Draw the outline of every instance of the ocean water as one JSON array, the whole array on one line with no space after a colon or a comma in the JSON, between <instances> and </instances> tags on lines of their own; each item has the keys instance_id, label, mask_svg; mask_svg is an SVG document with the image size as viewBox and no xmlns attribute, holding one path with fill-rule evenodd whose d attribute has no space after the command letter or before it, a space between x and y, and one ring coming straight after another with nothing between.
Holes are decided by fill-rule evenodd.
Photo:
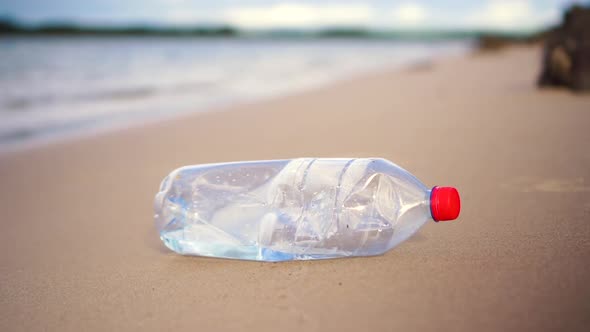
<instances>
[{"instance_id":1,"label":"ocean water","mask_svg":"<svg viewBox=\"0 0 590 332\"><path fill-rule=\"evenodd\" d=\"M156 37L0 37L0 147L11 146L84 132L92 129L139 123L182 113L208 111L220 106L306 90L357 74L383 67L397 67L430 60L435 57L464 53L471 47L468 41L426 43L422 42L399 42L386 40L335 39L277 40L247 39L208 39Z\"/></svg>"}]
</instances>

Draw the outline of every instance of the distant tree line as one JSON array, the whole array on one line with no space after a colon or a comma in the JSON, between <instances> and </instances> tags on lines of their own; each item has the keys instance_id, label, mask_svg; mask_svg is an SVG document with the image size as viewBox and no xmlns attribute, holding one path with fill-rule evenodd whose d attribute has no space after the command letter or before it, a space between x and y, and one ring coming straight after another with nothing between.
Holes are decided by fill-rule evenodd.
<instances>
[{"instance_id":1,"label":"distant tree line","mask_svg":"<svg viewBox=\"0 0 590 332\"><path fill-rule=\"evenodd\" d=\"M139 36L143 35L158 36L200 36L204 37L211 36L234 36L238 34L238 30L230 26L200 26L183 28L169 27L134 26L120 27L110 27L106 26L100 27L86 26L82 26L69 23L50 23L37 26L31 26L20 24L8 19L0 19L0 34L23 35L112 35L110 36L119 35Z\"/></svg>"}]
</instances>

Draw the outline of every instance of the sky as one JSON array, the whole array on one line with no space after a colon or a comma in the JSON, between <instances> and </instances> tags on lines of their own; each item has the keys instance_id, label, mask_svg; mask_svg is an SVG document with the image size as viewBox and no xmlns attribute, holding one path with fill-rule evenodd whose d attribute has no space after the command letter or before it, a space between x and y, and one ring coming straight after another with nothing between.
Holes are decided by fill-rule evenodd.
<instances>
[{"instance_id":1,"label":"sky","mask_svg":"<svg viewBox=\"0 0 590 332\"><path fill-rule=\"evenodd\" d=\"M538 29L560 21L562 10L576 1L567 0L426 0L388 1L379 0L365 1L352 0L338 1L331 0L309 1L243 0L239 1L221 0L20 0L0 0L0 16L35 24L50 21L65 21L84 24L104 24L111 25L134 24L190 25L201 24L227 24L245 29L291 28L303 29L339 26L377 28L455 28L509 30Z\"/></svg>"}]
</instances>

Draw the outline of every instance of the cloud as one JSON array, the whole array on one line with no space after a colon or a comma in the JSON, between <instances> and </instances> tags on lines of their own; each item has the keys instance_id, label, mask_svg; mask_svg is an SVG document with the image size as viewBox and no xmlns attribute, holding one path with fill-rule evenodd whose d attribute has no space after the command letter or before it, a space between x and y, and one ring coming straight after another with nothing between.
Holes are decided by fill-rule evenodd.
<instances>
[{"instance_id":1,"label":"cloud","mask_svg":"<svg viewBox=\"0 0 590 332\"><path fill-rule=\"evenodd\" d=\"M276 5L261 7L240 7L228 9L223 16L226 22L240 27L249 28L299 28L329 26L340 26L363 25L370 24L374 16L373 10L370 6L362 4L316 5L289 3L281 3Z\"/></svg>"},{"instance_id":2,"label":"cloud","mask_svg":"<svg viewBox=\"0 0 590 332\"><path fill-rule=\"evenodd\" d=\"M158 22L175 25L214 24L229 24L240 28L251 29L282 28L312 28L338 26L363 26L371 28L408 28L412 29L429 28L458 28L504 30L535 29L560 21L560 6L542 6L532 0L487 0L477 4L471 4L471 8L444 6L437 2L428 2L421 0L408 0L392 7L368 3L353 2L344 4L318 4L291 2L281 2L273 4L251 6L236 4L224 6L204 7L188 0L154 0L168 5L160 6L155 19L149 11L137 11L133 13L119 13L108 16L109 22L124 22L132 19ZM89 21L93 17L86 17Z\"/></svg>"},{"instance_id":3,"label":"cloud","mask_svg":"<svg viewBox=\"0 0 590 332\"><path fill-rule=\"evenodd\" d=\"M161 16L161 20L168 24L187 25L191 25L197 23L215 23L217 19L208 14L188 8L175 8L173 7L162 12Z\"/></svg>"},{"instance_id":4,"label":"cloud","mask_svg":"<svg viewBox=\"0 0 590 332\"><path fill-rule=\"evenodd\" d=\"M395 25L406 26L414 26L419 25L425 22L429 15L429 11L423 6L419 4L415 3L406 3L399 6L393 9L392 13L392 17Z\"/></svg>"},{"instance_id":5,"label":"cloud","mask_svg":"<svg viewBox=\"0 0 590 332\"><path fill-rule=\"evenodd\" d=\"M526 0L493 0L488 2L479 10L468 16L465 21L466 25L479 28L509 30L520 29L532 29L541 27L558 21L560 16L559 9L555 8L542 11L533 7L530 1Z\"/></svg>"}]
</instances>

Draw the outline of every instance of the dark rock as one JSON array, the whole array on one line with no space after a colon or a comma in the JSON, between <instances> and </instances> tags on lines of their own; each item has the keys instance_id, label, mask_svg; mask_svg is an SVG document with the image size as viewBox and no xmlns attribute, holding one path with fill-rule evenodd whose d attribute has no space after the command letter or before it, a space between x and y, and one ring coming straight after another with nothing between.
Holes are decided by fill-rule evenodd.
<instances>
[{"instance_id":1,"label":"dark rock","mask_svg":"<svg viewBox=\"0 0 590 332\"><path fill-rule=\"evenodd\" d=\"M565 86L575 91L579 91L590 92L590 8L578 6L574 6L565 13L563 23L548 33L544 48L543 63L542 71L538 82L540 86Z\"/></svg>"},{"instance_id":2,"label":"dark rock","mask_svg":"<svg viewBox=\"0 0 590 332\"><path fill-rule=\"evenodd\" d=\"M480 35L477 40L477 50L481 52L497 51L511 46L520 45L532 45L540 42L543 37L542 33L531 35L526 35L522 36L518 35L489 34L490 33Z\"/></svg>"},{"instance_id":3,"label":"dark rock","mask_svg":"<svg viewBox=\"0 0 590 332\"><path fill-rule=\"evenodd\" d=\"M483 51L494 51L502 49L506 47L514 44L514 40L512 38L508 38L503 36L490 35L482 35L478 38L477 43L478 50Z\"/></svg>"}]
</instances>

